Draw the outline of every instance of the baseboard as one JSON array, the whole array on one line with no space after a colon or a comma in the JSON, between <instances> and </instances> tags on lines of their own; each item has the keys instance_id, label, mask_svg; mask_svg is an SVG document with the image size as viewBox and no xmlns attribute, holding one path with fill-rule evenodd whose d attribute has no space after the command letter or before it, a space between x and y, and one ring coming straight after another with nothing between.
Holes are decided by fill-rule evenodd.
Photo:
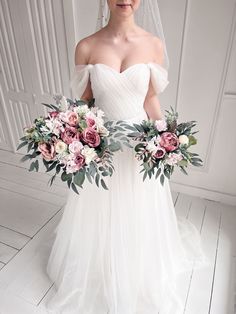
<instances>
[{"instance_id":1,"label":"baseboard","mask_svg":"<svg viewBox=\"0 0 236 314\"><path fill-rule=\"evenodd\" d=\"M234 206L236 206L236 195L234 195L223 193L216 191L204 188L187 185L176 182L175 182L170 181L170 186L173 191L191 195L193 196L200 197L206 199L223 203L228 204Z\"/></svg>"}]
</instances>

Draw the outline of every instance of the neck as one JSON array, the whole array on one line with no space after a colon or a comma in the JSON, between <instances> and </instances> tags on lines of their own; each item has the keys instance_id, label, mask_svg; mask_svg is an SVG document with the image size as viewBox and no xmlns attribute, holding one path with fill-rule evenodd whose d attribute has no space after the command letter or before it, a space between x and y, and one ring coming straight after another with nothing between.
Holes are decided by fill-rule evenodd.
<instances>
[{"instance_id":1,"label":"neck","mask_svg":"<svg viewBox=\"0 0 236 314\"><path fill-rule=\"evenodd\" d=\"M109 32L115 37L128 37L128 35L134 32L137 26L135 23L134 18L134 16L132 15L126 18L118 16L115 16L111 15L108 23L106 27Z\"/></svg>"}]
</instances>

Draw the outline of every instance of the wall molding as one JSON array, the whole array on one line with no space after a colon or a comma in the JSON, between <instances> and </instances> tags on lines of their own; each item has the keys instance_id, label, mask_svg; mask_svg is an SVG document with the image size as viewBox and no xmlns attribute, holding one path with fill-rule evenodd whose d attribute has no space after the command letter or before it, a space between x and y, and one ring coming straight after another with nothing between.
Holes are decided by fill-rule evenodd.
<instances>
[{"instance_id":1,"label":"wall molding","mask_svg":"<svg viewBox=\"0 0 236 314\"><path fill-rule=\"evenodd\" d=\"M181 79L183 68L183 64L182 59L183 61L184 50L186 38L186 33L188 21L189 2L189 0L186 0L185 7L184 15L184 19L182 33L181 46L180 51L179 68L177 80L176 97L175 106L175 110L178 111L179 103L179 99L180 95L179 90L180 92Z\"/></svg>"},{"instance_id":2,"label":"wall molding","mask_svg":"<svg viewBox=\"0 0 236 314\"><path fill-rule=\"evenodd\" d=\"M206 153L205 162L203 168L206 172L208 172L210 167L210 162L213 157L212 154L213 149L215 142L215 134L218 123L219 117L225 94L225 88L227 77L228 70L232 54L233 43L236 30L236 4L235 2L234 9L232 16L232 20L230 29L230 33L227 47L225 60L223 69L221 77L221 82L219 87L219 91L215 108L213 116L213 120L212 125L210 130L210 134L207 148Z\"/></svg>"},{"instance_id":3,"label":"wall molding","mask_svg":"<svg viewBox=\"0 0 236 314\"><path fill-rule=\"evenodd\" d=\"M193 196L202 198L207 199L212 201L216 201L234 206L236 206L236 195L232 194L224 193L220 192L220 191L203 188L185 184L178 183L173 181L170 181L170 185L172 190L176 192L178 192L188 194Z\"/></svg>"}]
</instances>

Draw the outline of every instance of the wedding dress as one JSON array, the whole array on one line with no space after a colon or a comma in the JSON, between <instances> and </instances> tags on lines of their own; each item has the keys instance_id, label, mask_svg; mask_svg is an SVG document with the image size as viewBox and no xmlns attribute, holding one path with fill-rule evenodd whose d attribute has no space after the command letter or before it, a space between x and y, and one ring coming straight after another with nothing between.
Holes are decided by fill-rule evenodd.
<instances>
[{"instance_id":1,"label":"wedding dress","mask_svg":"<svg viewBox=\"0 0 236 314\"><path fill-rule=\"evenodd\" d=\"M194 225L182 218L177 219L170 191L168 179L162 187L159 181L152 178L143 182L140 172L140 163L135 159L134 152L129 147L124 147L124 151L116 153L114 157L115 173L106 180L109 190L100 189L94 184L86 182L79 195L70 190L64 209L63 215L55 231L55 240L53 244L47 266L47 273L55 284L56 293L48 302L47 307L48 313L95 314L174 314L183 313L183 308L176 291L176 275L191 268L193 260L201 267L205 262L205 255L201 248L200 235ZM90 78L95 104L105 112L107 118L114 120L124 119L129 122L140 122L147 117L143 107L150 79L157 94L163 91L168 84L168 73L163 67L155 63L142 63L131 66L120 73L106 64L99 64L77 65L71 80L71 86L74 90L76 98L80 98Z\"/></svg>"}]
</instances>

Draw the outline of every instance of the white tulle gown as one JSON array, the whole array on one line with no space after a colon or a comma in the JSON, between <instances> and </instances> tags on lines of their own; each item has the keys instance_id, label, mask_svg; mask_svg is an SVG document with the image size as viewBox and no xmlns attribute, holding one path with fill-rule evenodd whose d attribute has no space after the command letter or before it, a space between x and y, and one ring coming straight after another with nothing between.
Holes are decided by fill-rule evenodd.
<instances>
[{"instance_id":1,"label":"white tulle gown","mask_svg":"<svg viewBox=\"0 0 236 314\"><path fill-rule=\"evenodd\" d=\"M143 181L139 163L135 158L132 150L126 146L123 152L116 153L114 160L115 174L107 179L108 191L87 182L79 196L70 190L61 220L55 231L55 240L53 244L47 266L47 272L51 280L55 283L56 293L47 303L47 313L96 314L175 314L184 312L176 290L176 276L181 272L188 270L194 259L200 266L206 263L205 255L201 248L200 235L194 225L176 216L168 181L163 186L155 179ZM167 70L155 63L140 63L132 66L120 73L105 64L76 65L71 84L77 98L81 96L90 78L92 89L96 104L103 110L109 119L122 119L132 122L139 122L147 118L143 105L148 88L150 78L157 94L162 92L169 83Z\"/></svg>"}]
</instances>

